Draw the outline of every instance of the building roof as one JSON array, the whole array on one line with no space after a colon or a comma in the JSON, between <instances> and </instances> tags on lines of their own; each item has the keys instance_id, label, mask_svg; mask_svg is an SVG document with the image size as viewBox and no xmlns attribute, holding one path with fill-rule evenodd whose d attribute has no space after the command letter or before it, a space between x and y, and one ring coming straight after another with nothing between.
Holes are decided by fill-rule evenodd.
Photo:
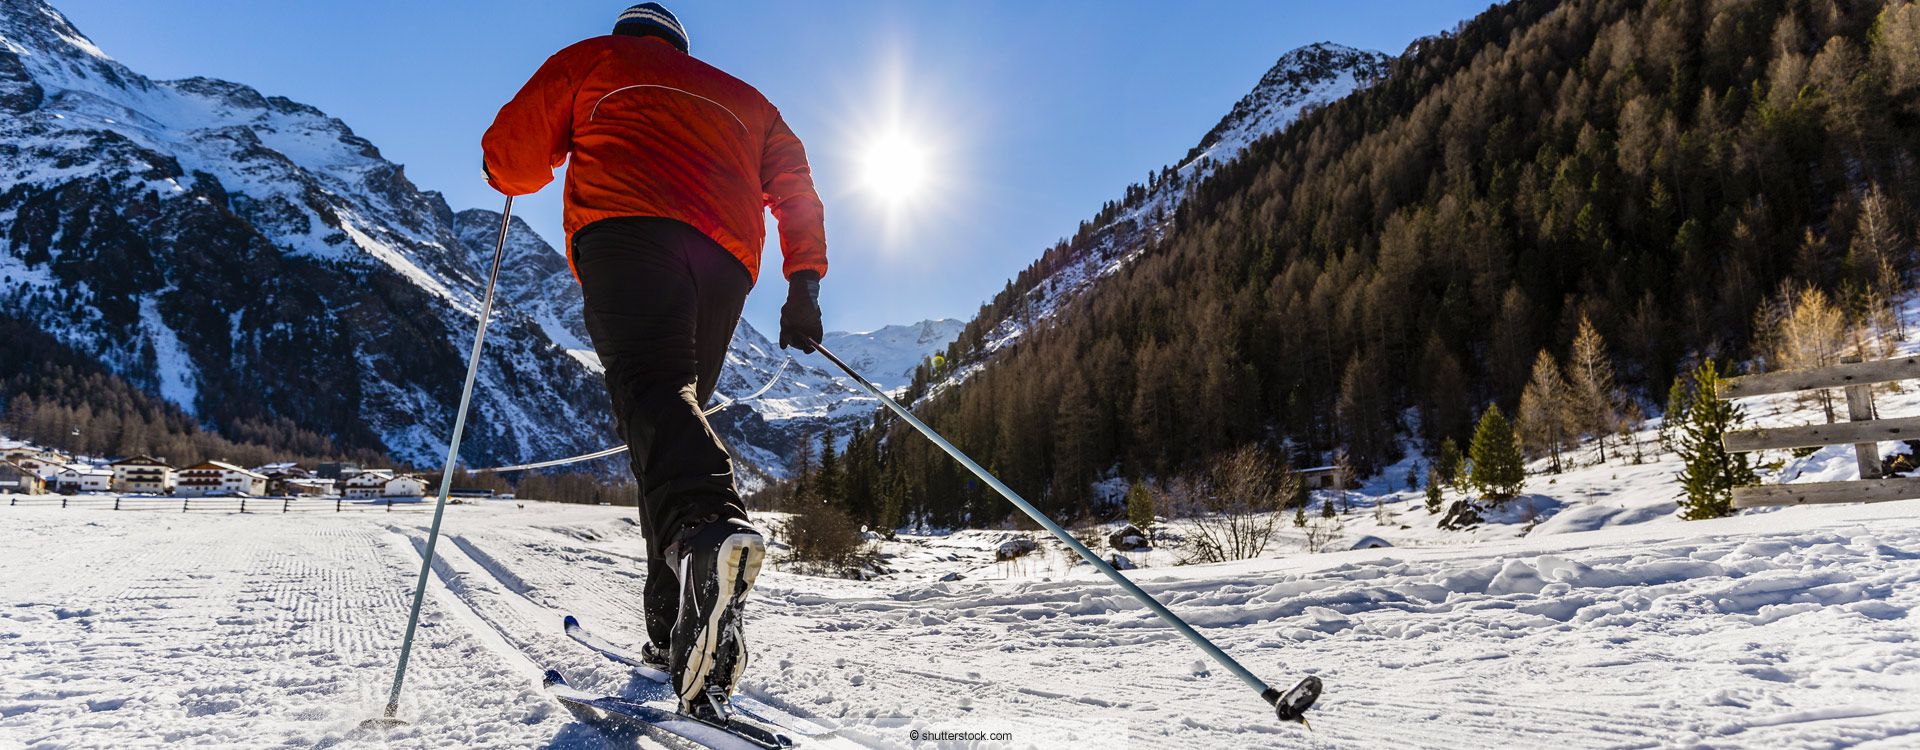
<instances>
[{"instance_id":1,"label":"building roof","mask_svg":"<svg viewBox=\"0 0 1920 750\"><path fill-rule=\"evenodd\" d=\"M82 464L68 464L58 473L62 475L91 476L100 476L111 477L114 473L109 469Z\"/></svg>"},{"instance_id":2,"label":"building roof","mask_svg":"<svg viewBox=\"0 0 1920 750\"><path fill-rule=\"evenodd\" d=\"M198 471L215 470L242 474L254 478L267 479L267 476L228 463L217 461L209 461L187 468L182 471Z\"/></svg>"},{"instance_id":3,"label":"building roof","mask_svg":"<svg viewBox=\"0 0 1920 750\"><path fill-rule=\"evenodd\" d=\"M136 465L145 466L157 466L173 468L164 461L148 455L140 454L115 461L110 464L112 466L132 466Z\"/></svg>"}]
</instances>

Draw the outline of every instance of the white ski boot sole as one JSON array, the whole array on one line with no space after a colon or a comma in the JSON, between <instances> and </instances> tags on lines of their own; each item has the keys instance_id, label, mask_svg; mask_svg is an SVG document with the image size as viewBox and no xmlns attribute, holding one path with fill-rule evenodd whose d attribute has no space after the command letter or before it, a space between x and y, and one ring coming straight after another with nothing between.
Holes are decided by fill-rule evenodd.
<instances>
[{"instance_id":1,"label":"white ski boot sole","mask_svg":"<svg viewBox=\"0 0 1920 750\"><path fill-rule=\"evenodd\" d=\"M701 695L717 659L716 650L723 636L732 628L738 637L738 623L734 621L740 614L741 607L752 588L764 561L766 550L764 538L757 534L744 533L731 536L723 541L717 555L717 591L713 610L705 614L700 632L677 690L683 708L693 704ZM743 641L727 685L729 694L748 661ZM681 581L687 580L687 572L682 570Z\"/></svg>"}]
</instances>

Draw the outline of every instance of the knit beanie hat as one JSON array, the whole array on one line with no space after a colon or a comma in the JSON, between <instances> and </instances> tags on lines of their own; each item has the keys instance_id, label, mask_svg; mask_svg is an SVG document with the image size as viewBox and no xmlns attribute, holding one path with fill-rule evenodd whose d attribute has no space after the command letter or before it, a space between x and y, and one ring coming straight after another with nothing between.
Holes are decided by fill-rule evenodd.
<instances>
[{"instance_id":1,"label":"knit beanie hat","mask_svg":"<svg viewBox=\"0 0 1920 750\"><path fill-rule=\"evenodd\" d=\"M613 33L638 36L657 36L667 40L683 52L687 52L689 48L689 37L675 15L657 2L644 2L630 7L621 13L614 27Z\"/></svg>"}]
</instances>

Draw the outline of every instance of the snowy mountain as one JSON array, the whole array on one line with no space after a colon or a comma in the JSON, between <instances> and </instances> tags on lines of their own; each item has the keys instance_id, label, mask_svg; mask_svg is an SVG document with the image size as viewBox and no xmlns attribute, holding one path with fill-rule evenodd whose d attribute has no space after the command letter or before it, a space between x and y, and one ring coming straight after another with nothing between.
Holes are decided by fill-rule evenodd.
<instances>
[{"instance_id":1,"label":"snowy mountain","mask_svg":"<svg viewBox=\"0 0 1920 750\"><path fill-rule=\"evenodd\" d=\"M985 358L1017 341L1023 334L1089 289L1095 282L1120 270L1158 239L1190 189L1261 137L1283 130L1306 111L1340 99L1384 77L1390 57L1383 53L1323 42L1297 48L1281 56L1253 87L1176 166L1167 168L1148 186L1135 186L1121 202L1109 206L1100 219L1082 226L1080 235L1049 251L981 316L968 324L961 334L960 367L942 386L957 382L978 369Z\"/></svg>"},{"instance_id":2,"label":"snowy mountain","mask_svg":"<svg viewBox=\"0 0 1920 750\"><path fill-rule=\"evenodd\" d=\"M958 335L965 322L953 319L923 321L910 325L891 325L865 333L829 332L825 338L824 345L877 385L891 392L905 387L911 382L914 370L931 355L945 349Z\"/></svg>"},{"instance_id":3,"label":"snowy mountain","mask_svg":"<svg viewBox=\"0 0 1920 750\"><path fill-rule=\"evenodd\" d=\"M455 235L455 215L438 194L419 189L370 143L318 109L212 78L153 81L112 60L51 7L37 0L10 0L0 8L0 209L0 311L30 322L223 430L255 420L284 418L356 448L378 449L406 462L436 465L451 422L487 269ZM600 384L538 308L518 309L510 299L493 323L463 457L473 465L571 453L604 445L610 438Z\"/></svg>"},{"instance_id":4,"label":"snowy mountain","mask_svg":"<svg viewBox=\"0 0 1920 750\"><path fill-rule=\"evenodd\" d=\"M0 212L0 312L24 319L217 427L277 417L419 465L437 465L450 424L499 224L497 211L453 211L437 193L419 189L373 145L318 109L212 78L151 81L108 57L54 9L38 0L8 1L0 15ZM614 445L598 363L579 315L580 293L562 256L517 218L510 228L496 308L462 456L470 465L487 466L564 457ZM764 398L715 416L716 425L744 458L743 479L780 473L800 436L865 421L875 404L827 371L823 360L789 368ZM954 324L950 320L832 338L892 388L917 361L947 344ZM719 391L732 397L751 393L770 379L786 356L743 322ZM589 468L617 474L621 464L609 461Z\"/></svg>"}]
</instances>

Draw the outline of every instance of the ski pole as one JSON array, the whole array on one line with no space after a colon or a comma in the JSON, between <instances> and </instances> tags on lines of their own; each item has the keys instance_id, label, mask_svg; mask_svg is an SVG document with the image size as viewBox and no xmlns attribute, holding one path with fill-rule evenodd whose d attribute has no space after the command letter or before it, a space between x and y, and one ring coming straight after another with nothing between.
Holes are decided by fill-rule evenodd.
<instances>
[{"instance_id":1,"label":"ski pole","mask_svg":"<svg viewBox=\"0 0 1920 750\"><path fill-rule=\"evenodd\" d=\"M1274 707L1279 719L1306 724L1305 713L1319 697L1323 686L1319 677L1308 675L1284 693L1266 683L1156 599L1101 558L1012 489L990 473L910 412L856 372L825 347L815 342L813 347L894 413L1040 525L1050 532L1125 591L1140 602L1202 651L1240 679Z\"/></svg>"},{"instance_id":2,"label":"ski pole","mask_svg":"<svg viewBox=\"0 0 1920 750\"><path fill-rule=\"evenodd\" d=\"M416 586L398 663L383 718L370 720L362 725L391 726L401 723L396 717L413 641L415 636L446 505L450 494L452 474L455 468L488 325L512 210L513 198L508 195L504 206L496 245L470 356L429 533L422 555L423 559Z\"/></svg>"}]
</instances>

